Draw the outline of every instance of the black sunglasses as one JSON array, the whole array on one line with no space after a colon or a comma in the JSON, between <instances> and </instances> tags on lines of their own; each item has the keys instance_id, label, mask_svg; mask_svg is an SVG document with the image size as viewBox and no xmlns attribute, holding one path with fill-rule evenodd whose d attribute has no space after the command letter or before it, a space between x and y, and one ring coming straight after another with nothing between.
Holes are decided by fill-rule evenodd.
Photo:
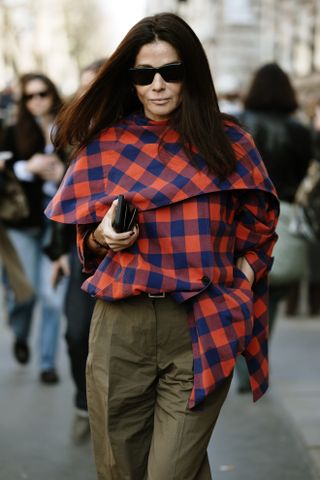
<instances>
[{"instance_id":1,"label":"black sunglasses","mask_svg":"<svg viewBox=\"0 0 320 480\"><path fill-rule=\"evenodd\" d=\"M45 98L50 95L48 90L44 90L46 91L41 91L29 94L24 94L23 97L25 101L28 101L36 97Z\"/></svg>"},{"instance_id":2,"label":"black sunglasses","mask_svg":"<svg viewBox=\"0 0 320 480\"><path fill-rule=\"evenodd\" d=\"M171 83L179 82L183 80L184 70L183 63L182 62L178 63L175 63L162 66L158 68L148 67L142 67L130 68L129 71L131 75L132 80L135 85L139 85L143 86L151 84L153 80L156 73L160 73L160 74L164 81Z\"/></svg>"}]
</instances>

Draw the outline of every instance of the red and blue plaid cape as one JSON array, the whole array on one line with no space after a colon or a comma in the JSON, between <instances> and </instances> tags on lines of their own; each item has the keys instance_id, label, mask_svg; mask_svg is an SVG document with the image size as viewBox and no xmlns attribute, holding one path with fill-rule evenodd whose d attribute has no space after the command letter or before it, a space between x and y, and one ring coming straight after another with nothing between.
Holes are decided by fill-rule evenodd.
<instances>
[{"instance_id":1,"label":"red and blue plaid cape","mask_svg":"<svg viewBox=\"0 0 320 480\"><path fill-rule=\"evenodd\" d=\"M179 302L187 302L189 309L188 319L194 354L194 386L189 403L190 409L199 403L233 370L236 357L241 353L246 357L254 400L259 399L268 387L267 322L267 274L272 264L272 249L276 239L275 229L278 213L278 204L274 188L250 136L233 123L226 122L225 128L237 158L237 169L227 180L221 181L208 171L201 155L196 155L198 167L192 165L183 151L177 132L168 129L166 122L152 122L138 113L123 119L117 126L104 130L99 137L87 146L70 167L57 193L45 213L55 221L78 224L79 251L86 271L91 271L92 275L82 286L92 296L111 301L145 292L169 292ZM90 259L84 250L83 240L89 229L103 218L112 202L119 194L123 194L139 211L138 219L140 232L138 241L127 250L116 253L110 249L101 261ZM255 272L255 281L252 289L243 273L235 267L236 258L244 255Z\"/></svg>"}]
</instances>

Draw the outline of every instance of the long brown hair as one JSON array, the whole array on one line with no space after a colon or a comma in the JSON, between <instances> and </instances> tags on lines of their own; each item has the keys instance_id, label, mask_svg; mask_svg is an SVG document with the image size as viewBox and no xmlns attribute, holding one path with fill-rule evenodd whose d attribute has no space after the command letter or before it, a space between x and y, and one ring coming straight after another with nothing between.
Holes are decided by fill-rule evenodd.
<instances>
[{"instance_id":1,"label":"long brown hair","mask_svg":"<svg viewBox=\"0 0 320 480\"><path fill-rule=\"evenodd\" d=\"M20 87L21 95L18 103L16 137L17 145L19 153L23 158L28 159L35 153L41 151L45 146L45 140L41 129L36 120L27 108L25 96L26 87L28 83L34 80L39 80L45 84L48 91L52 98L52 106L49 113L54 117L56 116L62 105L62 101L55 85L48 77L41 73L26 73L20 77Z\"/></svg>"},{"instance_id":2,"label":"long brown hair","mask_svg":"<svg viewBox=\"0 0 320 480\"><path fill-rule=\"evenodd\" d=\"M170 13L163 13L144 18L131 28L114 53L103 66L94 82L84 95L67 105L58 117L55 141L59 147L69 145L73 146L73 155L90 142L102 129L115 124L120 118L141 108L141 104L133 91L128 69L133 66L137 55L142 46L158 40L166 41L175 48L184 64L183 100L181 105L172 116L170 120L171 125L179 132L182 144L188 156L192 159L192 146L196 147L205 159L210 169L220 176L225 177L234 170L236 161L232 148L224 130L223 123L224 116L220 112L207 58L201 43L196 35L186 22L177 15Z\"/></svg>"}]
</instances>

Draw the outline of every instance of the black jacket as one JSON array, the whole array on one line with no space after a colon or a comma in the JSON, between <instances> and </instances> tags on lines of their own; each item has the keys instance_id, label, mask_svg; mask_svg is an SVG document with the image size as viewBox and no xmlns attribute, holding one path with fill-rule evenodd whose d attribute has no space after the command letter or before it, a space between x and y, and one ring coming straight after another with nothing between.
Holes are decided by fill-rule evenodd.
<instances>
[{"instance_id":1,"label":"black jacket","mask_svg":"<svg viewBox=\"0 0 320 480\"><path fill-rule=\"evenodd\" d=\"M39 177L35 175L33 181L19 181L25 193L29 206L30 213L28 217L18 222L13 221L7 224L15 228L36 227L43 227L45 217L43 212L45 207L45 197L42 190L43 184L43 180ZM30 153L30 157L28 158L23 158L23 156L19 150L17 138L19 133L16 124L8 127L4 132L0 144L0 150L10 151L13 155L12 159L8 162L12 167L14 163L20 160L27 160L34 154L39 153L44 153L44 149L45 143L44 139L40 135L38 144L34 146L34 151ZM65 156L63 152L59 152L58 155L63 161Z\"/></svg>"},{"instance_id":2,"label":"black jacket","mask_svg":"<svg viewBox=\"0 0 320 480\"><path fill-rule=\"evenodd\" d=\"M32 182L19 181L25 193L29 206L30 215L22 221L16 222L10 222L11 225L18 228L29 227L40 227L43 222L43 200L42 189L43 181L38 177L35 178ZM1 142L0 149L12 152L13 156L10 162L12 164L19 160L28 160L28 158L22 158L21 154L20 154L17 142L17 126L13 125L8 127L5 131ZM32 153L43 153L43 144L39 144L38 148Z\"/></svg>"},{"instance_id":3,"label":"black jacket","mask_svg":"<svg viewBox=\"0 0 320 480\"><path fill-rule=\"evenodd\" d=\"M304 125L291 115L284 114L250 111L246 111L237 116L246 129L252 134L253 138L266 166L271 179L276 187L280 200L292 202L297 188L306 172L310 161L313 156L313 150L312 133L311 129Z\"/></svg>"}]
</instances>

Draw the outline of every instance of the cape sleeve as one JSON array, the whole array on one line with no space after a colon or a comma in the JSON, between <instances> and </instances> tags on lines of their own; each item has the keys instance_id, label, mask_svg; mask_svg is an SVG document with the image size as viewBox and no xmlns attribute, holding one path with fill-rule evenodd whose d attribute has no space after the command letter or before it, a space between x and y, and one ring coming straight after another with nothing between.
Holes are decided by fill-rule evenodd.
<instances>
[{"instance_id":1,"label":"cape sleeve","mask_svg":"<svg viewBox=\"0 0 320 480\"><path fill-rule=\"evenodd\" d=\"M238 193L238 206L236 214L235 239L235 253L236 257L244 256L254 271L255 279L252 286L253 294L253 328L251 340L242 354L245 358L250 376L250 380L254 401L258 400L268 388L268 377L269 373L268 362L268 275L273 263L272 251L277 238L275 231L279 213L279 204L274 194L259 190L246 190Z\"/></svg>"},{"instance_id":2,"label":"cape sleeve","mask_svg":"<svg viewBox=\"0 0 320 480\"><path fill-rule=\"evenodd\" d=\"M240 193L238 200L238 206L235 218L236 223L235 232L235 254L236 258L244 256L254 271L255 275L255 281L257 282L270 271L273 262L272 251L277 238L275 231L279 212L278 204L273 195L257 190L247 190Z\"/></svg>"},{"instance_id":3,"label":"cape sleeve","mask_svg":"<svg viewBox=\"0 0 320 480\"><path fill-rule=\"evenodd\" d=\"M105 184L105 171L102 162L102 156L100 152L93 151L99 141L95 141L80 152L79 156L72 161L55 195L48 205L45 211L46 216L52 220L63 223L70 224L90 224L99 222L104 216L111 202L106 193Z\"/></svg>"}]
</instances>

